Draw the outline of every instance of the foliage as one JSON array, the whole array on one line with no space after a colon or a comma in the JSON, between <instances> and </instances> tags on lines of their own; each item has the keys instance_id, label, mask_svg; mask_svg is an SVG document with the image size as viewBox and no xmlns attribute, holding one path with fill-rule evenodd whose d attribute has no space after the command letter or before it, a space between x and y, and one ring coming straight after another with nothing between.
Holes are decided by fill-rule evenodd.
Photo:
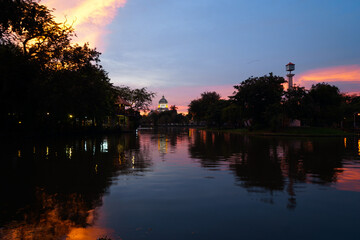
<instances>
[{"instance_id":1,"label":"foliage","mask_svg":"<svg viewBox=\"0 0 360 240\"><path fill-rule=\"evenodd\" d=\"M26 0L1 0L0 5L0 86L1 126L5 127L14 126L19 123L29 128L44 127L61 127L75 121L80 122L86 119L91 119L99 123L107 116L111 115L114 108L114 103L117 92L113 89L107 73L100 64L99 52L85 44L81 46L77 44L72 44L71 40L75 35L71 24L66 23L57 23L52 15L52 11L38 1ZM149 93L144 89L134 90L133 94L138 100L134 102L134 108L141 109L140 102L146 106L148 99L154 93ZM75 116L71 122L69 116Z\"/></svg>"},{"instance_id":2,"label":"foliage","mask_svg":"<svg viewBox=\"0 0 360 240\"><path fill-rule=\"evenodd\" d=\"M0 42L3 44L11 44L20 48L25 56L26 56L30 59L40 62L44 67L57 68L61 65L71 63L71 61L67 61L67 53L74 50L70 43L72 35L74 37L74 30L70 24L64 23L59 23L55 22L54 17L51 10L35 1L27 0L2 0L0 27L1 38Z\"/></svg>"},{"instance_id":3,"label":"foliage","mask_svg":"<svg viewBox=\"0 0 360 240\"><path fill-rule=\"evenodd\" d=\"M185 116L182 114L177 112L177 108L175 105L171 105L169 111L160 112L156 111L151 111L148 115L143 117L142 122L142 124L147 125L151 125L155 126L162 125L167 125L171 124L180 125L188 124L189 123L189 119Z\"/></svg>"},{"instance_id":4,"label":"foliage","mask_svg":"<svg viewBox=\"0 0 360 240\"><path fill-rule=\"evenodd\" d=\"M115 87L116 92L119 96L125 100L130 103L132 109L136 111L144 111L144 112L148 111L150 106L152 102L152 98L156 95L154 92L149 91L145 88L137 89L131 89L130 87L126 86L122 86L118 87Z\"/></svg>"},{"instance_id":5,"label":"foliage","mask_svg":"<svg viewBox=\"0 0 360 240\"><path fill-rule=\"evenodd\" d=\"M282 77L276 76L271 73L270 72L269 76L266 75L262 77L251 77L244 81L234 87L236 90L230 98L233 102L242 108L242 114L245 119L251 119L253 124L257 125L264 125L269 124L268 120L265 115L265 113L270 111L270 108L274 108L275 106L280 104L284 92L282 84L285 82Z\"/></svg>"},{"instance_id":6,"label":"foliage","mask_svg":"<svg viewBox=\"0 0 360 240\"><path fill-rule=\"evenodd\" d=\"M222 109L222 118L224 122L225 123L230 127L242 127L243 125L242 121L243 117L242 113L242 109L239 105L232 103L231 102L228 106Z\"/></svg>"},{"instance_id":7,"label":"foliage","mask_svg":"<svg viewBox=\"0 0 360 240\"><path fill-rule=\"evenodd\" d=\"M212 125L213 119L214 121L213 117L219 117L215 113L211 112L219 108L219 106L215 106L219 103L220 99L220 95L218 93L214 92L205 92L201 94L201 98L194 100L191 101L189 105L188 112L193 116L193 120L198 121L204 121L208 122L209 125Z\"/></svg>"},{"instance_id":8,"label":"foliage","mask_svg":"<svg viewBox=\"0 0 360 240\"><path fill-rule=\"evenodd\" d=\"M257 128L264 129L270 129L273 131L282 131L280 129L290 125L291 120L299 120L303 126L326 127L338 127L353 128L354 126L360 126L358 114L360 111L360 96L352 96L341 94L336 86L325 83L319 83L312 86L310 90L306 90L304 87L296 86L286 91L283 88L284 79L271 73L262 77L251 77L235 86L235 90L234 95L229 97L229 100L221 100L219 95L214 92L206 92L201 95L201 98L192 100L189 106L189 114L194 121L205 122L207 126L211 126L231 128L248 127L252 130Z\"/></svg>"},{"instance_id":9,"label":"foliage","mask_svg":"<svg viewBox=\"0 0 360 240\"><path fill-rule=\"evenodd\" d=\"M14 113L21 112L25 111L25 106L22 104L29 101L28 90L38 77L39 73L38 69L38 65L28 61L27 59L16 46L8 45L0 45L0 104L2 111Z\"/></svg>"},{"instance_id":10,"label":"foliage","mask_svg":"<svg viewBox=\"0 0 360 240\"><path fill-rule=\"evenodd\" d=\"M89 66L83 67L76 71L63 70L54 72L49 79L49 81L42 86L48 100L43 106L43 110L51 113L58 114L58 118L66 116L70 113L81 119L89 118L92 119L94 118L99 120L110 113L112 110L115 97L115 93L105 71L94 66L90 65Z\"/></svg>"},{"instance_id":11,"label":"foliage","mask_svg":"<svg viewBox=\"0 0 360 240\"><path fill-rule=\"evenodd\" d=\"M319 83L312 86L309 92L309 98L311 109L311 116L313 120L312 124L316 126L320 126L324 125L326 126L330 126L337 122L341 121L343 115L343 111L341 108L341 104L343 100L343 96L340 93L339 89L335 86L330 85L326 83Z\"/></svg>"},{"instance_id":12,"label":"foliage","mask_svg":"<svg viewBox=\"0 0 360 240\"><path fill-rule=\"evenodd\" d=\"M170 108L171 111L176 111L177 112L178 107L174 106L176 105L171 105Z\"/></svg>"},{"instance_id":13,"label":"foliage","mask_svg":"<svg viewBox=\"0 0 360 240\"><path fill-rule=\"evenodd\" d=\"M285 92L284 97L285 95L284 102L284 108L286 113L289 118L294 119L303 119L306 114L306 107L307 103L306 103L308 91L303 87L295 86L291 89L289 89Z\"/></svg>"}]
</instances>

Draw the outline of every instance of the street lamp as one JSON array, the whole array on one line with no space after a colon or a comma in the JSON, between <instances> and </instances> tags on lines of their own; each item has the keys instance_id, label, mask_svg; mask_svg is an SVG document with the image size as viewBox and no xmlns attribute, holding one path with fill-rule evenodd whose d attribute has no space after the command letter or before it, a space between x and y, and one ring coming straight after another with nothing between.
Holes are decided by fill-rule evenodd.
<instances>
[{"instance_id":1,"label":"street lamp","mask_svg":"<svg viewBox=\"0 0 360 240\"><path fill-rule=\"evenodd\" d=\"M355 112L353 115L354 116L354 120L353 125L354 129L356 129L356 116L360 116L360 113Z\"/></svg>"}]
</instances>

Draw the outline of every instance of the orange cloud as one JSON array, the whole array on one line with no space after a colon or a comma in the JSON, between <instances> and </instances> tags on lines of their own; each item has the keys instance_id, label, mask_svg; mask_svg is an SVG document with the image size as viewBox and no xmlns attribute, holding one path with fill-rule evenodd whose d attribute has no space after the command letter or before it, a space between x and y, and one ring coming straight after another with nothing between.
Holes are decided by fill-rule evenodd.
<instances>
[{"instance_id":1,"label":"orange cloud","mask_svg":"<svg viewBox=\"0 0 360 240\"><path fill-rule=\"evenodd\" d=\"M301 74L296 79L295 75L295 83L304 86L308 86L312 84L322 82L352 83L360 82L360 65L352 65L348 66L340 66L311 70Z\"/></svg>"},{"instance_id":2,"label":"orange cloud","mask_svg":"<svg viewBox=\"0 0 360 240\"><path fill-rule=\"evenodd\" d=\"M181 105L177 106L178 107L177 112L180 113L187 114L188 112L188 106L179 106Z\"/></svg>"},{"instance_id":3,"label":"orange cloud","mask_svg":"<svg viewBox=\"0 0 360 240\"><path fill-rule=\"evenodd\" d=\"M101 38L108 33L105 27L115 18L118 8L125 6L127 0L43 0L42 2L50 8L54 8L56 9L53 13L55 16L57 21L63 22L67 19L68 23L74 22L73 26L74 26L76 33L78 37L72 40L78 43L82 43L89 42L92 47L97 47L104 48L104 44Z\"/></svg>"}]
</instances>

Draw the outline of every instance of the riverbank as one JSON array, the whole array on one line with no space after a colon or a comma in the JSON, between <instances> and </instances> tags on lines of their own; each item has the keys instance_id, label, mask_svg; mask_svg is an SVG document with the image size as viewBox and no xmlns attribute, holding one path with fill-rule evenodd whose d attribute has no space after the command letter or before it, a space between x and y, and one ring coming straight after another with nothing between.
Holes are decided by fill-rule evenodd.
<instances>
[{"instance_id":1,"label":"riverbank","mask_svg":"<svg viewBox=\"0 0 360 240\"><path fill-rule=\"evenodd\" d=\"M40 139L44 138L48 139L53 138L61 138L76 137L93 136L97 136L113 134L131 133L135 133L137 129L133 129L113 128L91 127L84 127L80 128L75 128L53 129L45 129L47 128L34 130L33 129L29 130L29 129L13 131L0 131L0 140L7 139L35 139L40 138Z\"/></svg>"},{"instance_id":2,"label":"riverbank","mask_svg":"<svg viewBox=\"0 0 360 240\"><path fill-rule=\"evenodd\" d=\"M341 129L332 128L310 127L293 127L291 128L287 128L276 131L271 131L270 129L266 129L254 130L250 131L249 129L205 129L203 130L214 132L220 132L238 134L249 135L272 136L288 136L311 137L338 137L358 135L360 133L348 132Z\"/></svg>"}]
</instances>

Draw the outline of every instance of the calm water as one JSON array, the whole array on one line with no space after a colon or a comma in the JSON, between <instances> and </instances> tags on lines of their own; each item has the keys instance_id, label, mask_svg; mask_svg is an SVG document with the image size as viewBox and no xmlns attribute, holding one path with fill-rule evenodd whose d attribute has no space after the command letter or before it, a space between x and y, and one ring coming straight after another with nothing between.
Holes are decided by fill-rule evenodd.
<instances>
[{"instance_id":1,"label":"calm water","mask_svg":"<svg viewBox=\"0 0 360 240\"><path fill-rule=\"evenodd\" d=\"M5 141L1 145L1 158L0 239L95 239L105 236L125 240L148 239L164 240L181 239L360 239L360 140L356 138L303 138L257 137L212 133L191 129L171 129L166 131L143 130L138 133L74 139Z\"/></svg>"}]
</instances>

